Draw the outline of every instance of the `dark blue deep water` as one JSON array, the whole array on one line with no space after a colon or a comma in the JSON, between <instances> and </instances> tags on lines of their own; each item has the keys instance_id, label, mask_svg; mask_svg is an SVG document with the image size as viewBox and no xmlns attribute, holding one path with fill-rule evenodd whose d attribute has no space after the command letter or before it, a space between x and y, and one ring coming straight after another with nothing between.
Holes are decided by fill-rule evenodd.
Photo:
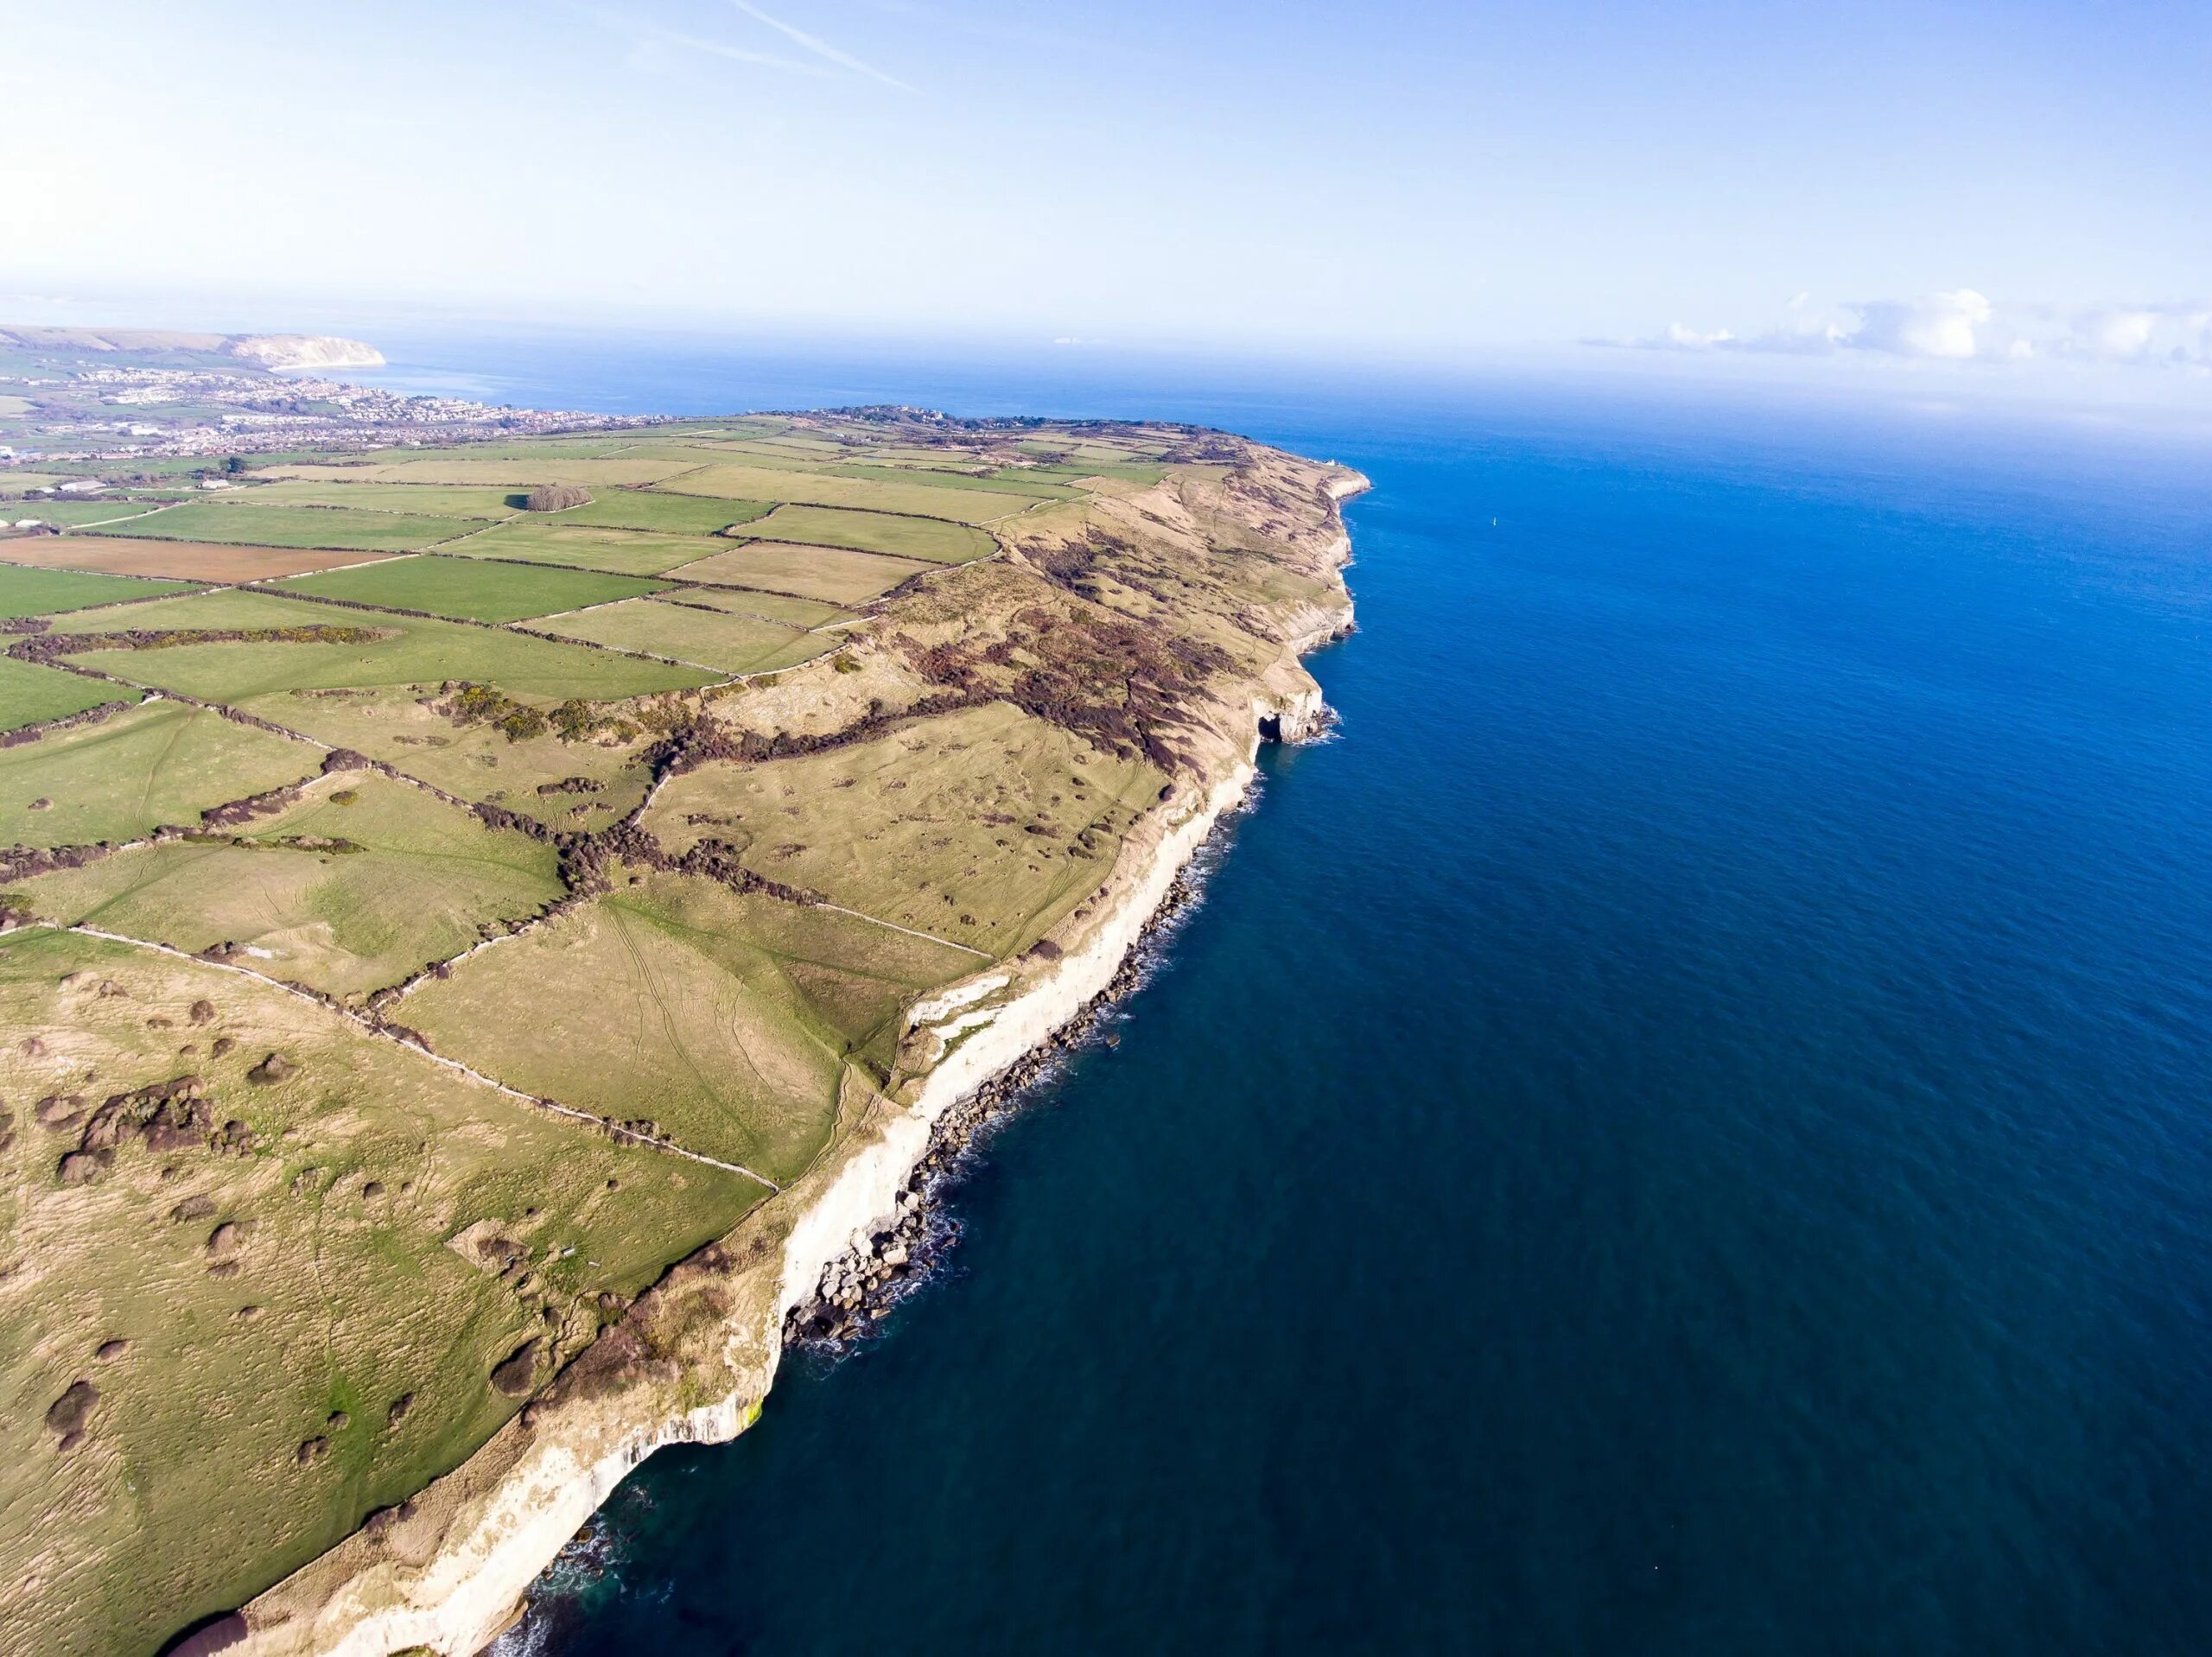
<instances>
[{"instance_id":1,"label":"dark blue deep water","mask_svg":"<svg viewBox=\"0 0 2212 1657\"><path fill-rule=\"evenodd\" d=\"M586 1654L1484 1652L1505 1654L2201 1653L2212 1645L2212 479L2205 453L2117 431L1586 384L1376 384L952 366L603 359L571 347L506 369L516 397L702 408L895 397L980 411L1151 412L1211 420L1363 467L1376 489L1351 509L1361 633L1312 662L1344 720L1338 740L1268 756L1263 796L1116 1030L1000 1132L954 1203L965 1234L941 1273L855 1357L789 1363L759 1428L731 1446L657 1457L612 1502L594 1567L567 1569L517 1646Z\"/></svg>"}]
</instances>

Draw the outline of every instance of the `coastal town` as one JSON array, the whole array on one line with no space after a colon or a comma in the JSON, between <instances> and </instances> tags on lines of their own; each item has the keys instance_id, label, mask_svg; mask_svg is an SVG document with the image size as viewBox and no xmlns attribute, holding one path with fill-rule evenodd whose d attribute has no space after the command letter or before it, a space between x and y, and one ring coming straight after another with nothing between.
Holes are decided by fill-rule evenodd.
<instances>
[{"instance_id":1,"label":"coastal town","mask_svg":"<svg viewBox=\"0 0 2212 1657\"><path fill-rule=\"evenodd\" d=\"M645 417L511 407L445 395L420 395L308 371L276 372L244 354L171 366L153 352L101 352L82 347L27 348L0 330L0 495L20 495L35 490L10 487L10 475L63 467L86 470L121 461L176 460L278 454L301 449L408 447L563 432L622 429L653 423ZM347 367L380 365L373 352Z\"/></svg>"}]
</instances>

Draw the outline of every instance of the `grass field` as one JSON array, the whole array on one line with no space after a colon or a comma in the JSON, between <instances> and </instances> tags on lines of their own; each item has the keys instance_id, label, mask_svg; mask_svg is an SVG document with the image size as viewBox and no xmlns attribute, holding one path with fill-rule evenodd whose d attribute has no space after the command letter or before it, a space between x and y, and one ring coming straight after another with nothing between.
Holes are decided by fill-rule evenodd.
<instances>
[{"instance_id":1,"label":"grass field","mask_svg":"<svg viewBox=\"0 0 2212 1657\"><path fill-rule=\"evenodd\" d=\"M298 805L244 826L219 841L161 843L119 853L84 867L41 876L20 886L36 914L68 924L83 924L194 952L232 944L242 966L342 996L358 996L392 983L476 942L482 922L524 918L561 894L553 848L511 831L493 831L467 813L373 772L318 782Z\"/></svg>"},{"instance_id":2,"label":"grass field","mask_svg":"<svg viewBox=\"0 0 2212 1657\"><path fill-rule=\"evenodd\" d=\"M92 680L59 670L0 657L0 731L65 717L110 701L137 701L137 691Z\"/></svg>"},{"instance_id":3,"label":"grass field","mask_svg":"<svg viewBox=\"0 0 2212 1657\"><path fill-rule=\"evenodd\" d=\"M58 1185L52 1169L73 1140L22 1117L0 1166L14 1268L0 1283L0 1426L18 1452L0 1461L0 1557L42 1565L10 1572L0 1591L10 1648L60 1657L152 1651L190 1620L233 1606L454 1464L521 1405L488 1385L491 1369L533 1334L573 1353L597 1326L596 1292L637 1293L671 1260L724 1233L765 1191L742 1178L631 1147L498 1095L306 1002L215 968L72 936L29 930L0 938L0 1026L41 1038L38 1057L11 1054L11 1102L77 1089L97 1072L97 1095L198 1073L219 1121L237 1118L251 1129L254 1153L224 1157L200 1146L155 1154L126 1140L111 1171L90 1186ZM100 1393L80 1450L56 1455L41 1413L79 1378ZM446 1242L474 1227L509 1236L527 1251L530 1279L503 1278ZM233 1221L251 1228L219 1274L210 1271L212 1228ZM256 1085L245 1073L274 1051L294 1068L285 1081ZM302 1466L298 1446L319 1438L327 1454ZM120 1339L121 1355L96 1360L94 1349ZM171 1217L189 1203L207 1210L191 1223ZM220 1007L204 1025L190 1009Z\"/></svg>"},{"instance_id":4,"label":"grass field","mask_svg":"<svg viewBox=\"0 0 2212 1657\"><path fill-rule=\"evenodd\" d=\"M839 904L1001 956L1019 952L1099 883L1129 822L1156 797L1163 776L1143 760L1118 760L1099 754L1069 733L1000 702L900 727L875 740L801 758L757 764L714 763L668 779L645 822L670 851L683 851L703 836L738 846L743 862L766 876L820 892Z\"/></svg>"},{"instance_id":5,"label":"grass field","mask_svg":"<svg viewBox=\"0 0 2212 1657\"><path fill-rule=\"evenodd\" d=\"M711 587L683 587L664 595L672 600L721 610L729 614L747 615L804 629L820 627L830 622L850 619L850 613L830 603L751 590Z\"/></svg>"},{"instance_id":6,"label":"grass field","mask_svg":"<svg viewBox=\"0 0 2212 1657\"><path fill-rule=\"evenodd\" d=\"M321 756L309 747L174 701L156 698L93 724L51 733L35 742L0 750L0 845L65 846L129 840L164 824L192 826L212 807L300 780L319 770Z\"/></svg>"},{"instance_id":7,"label":"grass field","mask_svg":"<svg viewBox=\"0 0 2212 1657\"><path fill-rule=\"evenodd\" d=\"M532 515L499 525L443 549L448 554L486 559L507 559L639 575L658 575L733 543L713 536L655 533L570 523L567 513L545 517Z\"/></svg>"},{"instance_id":8,"label":"grass field","mask_svg":"<svg viewBox=\"0 0 2212 1657\"><path fill-rule=\"evenodd\" d=\"M415 556L288 580L275 585L286 591L490 623L506 623L641 595L657 590L663 584L625 576L552 567L527 568L516 564L433 556Z\"/></svg>"},{"instance_id":9,"label":"grass field","mask_svg":"<svg viewBox=\"0 0 2212 1657\"><path fill-rule=\"evenodd\" d=\"M1028 498L954 487L938 487L919 481L881 481L868 478L719 464L671 478L660 486L660 492L836 507L856 507L966 524L979 524L1020 511L1028 504Z\"/></svg>"},{"instance_id":10,"label":"grass field","mask_svg":"<svg viewBox=\"0 0 2212 1657\"><path fill-rule=\"evenodd\" d=\"M21 517L33 517L45 523L67 527L149 512L164 503L151 499L137 500L111 498L105 499L45 499L10 503L0 506L0 517L11 522Z\"/></svg>"},{"instance_id":11,"label":"grass field","mask_svg":"<svg viewBox=\"0 0 2212 1657\"><path fill-rule=\"evenodd\" d=\"M539 624L540 630L587 641L652 652L739 674L773 670L794 666L836 646L837 638L748 617L642 597L570 616L550 617Z\"/></svg>"},{"instance_id":12,"label":"grass field","mask_svg":"<svg viewBox=\"0 0 2212 1657\"><path fill-rule=\"evenodd\" d=\"M323 507L342 507L476 520L494 520L509 517L521 510L524 492L507 488L481 486L297 481L257 485L239 497L240 503L259 509L276 505Z\"/></svg>"},{"instance_id":13,"label":"grass field","mask_svg":"<svg viewBox=\"0 0 2212 1657\"><path fill-rule=\"evenodd\" d=\"M851 604L863 601L936 566L924 562L884 556L841 548L760 542L720 552L671 572L678 581L753 586L830 603Z\"/></svg>"},{"instance_id":14,"label":"grass field","mask_svg":"<svg viewBox=\"0 0 2212 1657\"><path fill-rule=\"evenodd\" d=\"M189 502L116 527L135 537L302 549L332 549L360 552L416 550L465 532L467 522L435 515L333 507L268 505L226 500Z\"/></svg>"},{"instance_id":15,"label":"grass field","mask_svg":"<svg viewBox=\"0 0 2212 1657\"><path fill-rule=\"evenodd\" d=\"M650 484L697 465L699 460L680 459L594 458L539 453L535 446L518 446L505 452L467 450L429 457L344 466L308 464L272 469L268 475L275 480L489 486L525 488L537 483L569 483L595 488Z\"/></svg>"},{"instance_id":16,"label":"grass field","mask_svg":"<svg viewBox=\"0 0 2212 1657\"><path fill-rule=\"evenodd\" d=\"M0 618L21 618L50 614L186 591L184 583L135 580L107 575L0 565Z\"/></svg>"},{"instance_id":17,"label":"grass field","mask_svg":"<svg viewBox=\"0 0 2212 1657\"><path fill-rule=\"evenodd\" d=\"M848 511L803 505L786 505L747 528L763 540L846 548L945 563L959 563L995 551L996 543L983 530L937 520L892 515L887 512Z\"/></svg>"},{"instance_id":18,"label":"grass field","mask_svg":"<svg viewBox=\"0 0 2212 1657\"><path fill-rule=\"evenodd\" d=\"M79 532L60 536L47 536L0 538L0 561L26 565L174 579L191 582L250 582L363 562L383 555L353 551L219 544Z\"/></svg>"},{"instance_id":19,"label":"grass field","mask_svg":"<svg viewBox=\"0 0 2212 1657\"><path fill-rule=\"evenodd\" d=\"M434 690L391 689L282 692L246 701L243 711L337 746L353 748L462 798L496 804L561 829L591 832L604 828L639 803L651 781L643 759L649 741L642 737L622 743L605 735L591 740L567 741L548 733L514 741L488 724L460 724L435 710L442 699Z\"/></svg>"},{"instance_id":20,"label":"grass field","mask_svg":"<svg viewBox=\"0 0 2212 1657\"><path fill-rule=\"evenodd\" d=\"M427 981L402 1003L404 1019L448 1051L524 1088L598 1113L650 1120L677 1142L785 1181L800 1173L825 1141L834 1119L842 1058L871 1048L884 1051L905 1004L921 991L972 969L975 957L830 912L737 893L695 877L651 873L527 935L460 962L448 980ZM560 1031L590 1029L589 1043L563 1039Z\"/></svg>"},{"instance_id":21,"label":"grass field","mask_svg":"<svg viewBox=\"0 0 2212 1657\"><path fill-rule=\"evenodd\" d=\"M557 514L551 521L568 525L592 525L685 535L709 535L766 514L772 502L710 498L644 490L614 490L598 493L588 505Z\"/></svg>"},{"instance_id":22,"label":"grass field","mask_svg":"<svg viewBox=\"0 0 2212 1657\"><path fill-rule=\"evenodd\" d=\"M312 625L375 626L388 636L361 644L258 642L177 645L156 650L89 651L79 660L128 680L212 701L233 702L287 690L437 683L466 679L496 685L512 694L556 702L571 696L604 702L709 682L710 673L455 622L357 611L255 591L161 600L136 609L130 620L106 624L142 629L212 627L272 629Z\"/></svg>"},{"instance_id":23,"label":"grass field","mask_svg":"<svg viewBox=\"0 0 2212 1657\"><path fill-rule=\"evenodd\" d=\"M1039 499L1066 500L1078 498L1083 492L1058 482L1032 477L1019 469L979 475L914 466L903 467L855 463L837 465L830 469L837 476L908 484L925 483L932 487L954 488Z\"/></svg>"}]
</instances>

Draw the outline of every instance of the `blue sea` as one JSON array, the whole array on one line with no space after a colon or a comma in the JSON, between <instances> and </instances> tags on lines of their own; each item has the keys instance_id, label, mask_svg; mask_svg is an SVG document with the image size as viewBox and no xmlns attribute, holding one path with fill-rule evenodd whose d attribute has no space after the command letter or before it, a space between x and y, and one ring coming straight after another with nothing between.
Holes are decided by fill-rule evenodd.
<instances>
[{"instance_id":1,"label":"blue sea","mask_svg":"<svg viewBox=\"0 0 2212 1657\"><path fill-rule=\"evenodd\" d=\"M396 380L563 405L687 411L893 400L973 413L1145 414L1215 422L1361 468L1376 487L1349 510L1361 632L1311 661L1342 721L1333 740L1268 754L1260 797L1211 854L1203 899L1161 943L1148 984L989 1141L951 1203L961 1235L939 1273L855 1354L790 1362L758 1427L730 1446L661 1454L629 1481L504 1648L563 1654L2202 1654L2212 1633L2212 450L2107 423L1589 374L1397 377L1035 355L1024 360L459 335L391 342Z\"/></svg>"}]
</instances>

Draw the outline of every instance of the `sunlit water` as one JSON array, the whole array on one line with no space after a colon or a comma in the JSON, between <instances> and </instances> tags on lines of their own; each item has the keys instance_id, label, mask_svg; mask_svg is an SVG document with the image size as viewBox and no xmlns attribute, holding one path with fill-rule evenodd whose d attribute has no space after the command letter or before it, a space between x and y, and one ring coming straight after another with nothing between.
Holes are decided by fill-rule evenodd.
<instances>
[{"instance_id":1,"label":"sunlit water","mask_svg":"<svg viewBox=\"0 0 2212 1657\"><path fill-rule=\"evenodd\" d=\"M952 1205L963 1234L944 1269L855 1356L791 1362L759 1427L729 1447L660 1455L630 1481L510 1646L564 1654L1475 1651L1508 1653L2201 1653L2212 1637L2212 500L2202 453L2107 434L1529 385L1249 383L1044 365L776 362L622 348L435 344L394 354L425 380L463 368L514 399L680 409L899 399L980 412L1148 412L1214 421L1362 467L1377 488L1351 509L1361 634L1312 662L1344 721L1338 741L1270 754L1258 809L1235 822L1200 905L1113 1028L995 1138Z\"/></svg>"}]
</instances>

